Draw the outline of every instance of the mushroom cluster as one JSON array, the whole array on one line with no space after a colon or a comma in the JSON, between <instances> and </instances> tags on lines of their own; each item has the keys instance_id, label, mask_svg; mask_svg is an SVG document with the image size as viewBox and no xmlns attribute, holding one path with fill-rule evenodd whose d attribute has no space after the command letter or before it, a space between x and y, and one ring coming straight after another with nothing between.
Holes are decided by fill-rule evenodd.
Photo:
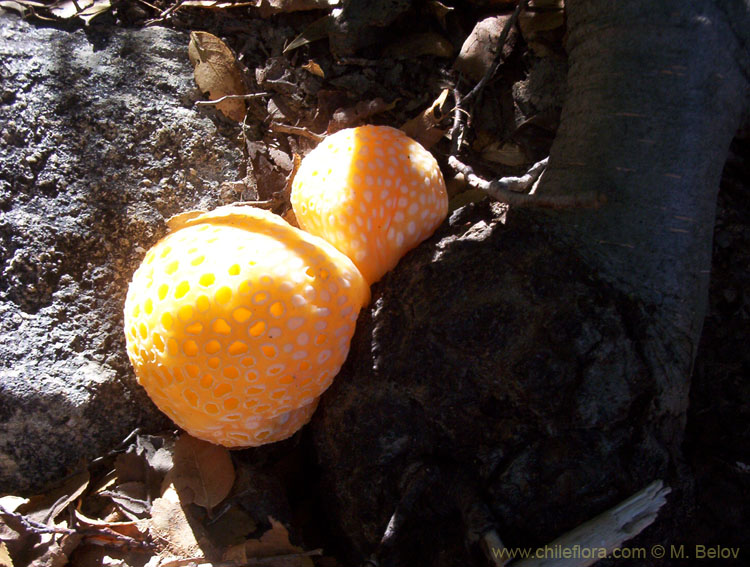
<instances>
[{"instance_id":1,"label":"mushroom cluster","mask_svg":"<svg viewBox=\"0 0 750 567\"><path fill-rule=\"evenodd\" d=\"M432 234L447 214L447 196L442 176L433 155L399 131L388 127L367 126L341 131L327 138L304 159L294 180L291 201L302 231L270 212L247 206L228 206L188 217L150 249L129 286L124 312L127 350L137 378L159 408L193 436L229 447L257 446L287 438L308 422L322 393L330 385L347 356L358 313L370 298L369 284L379 280L407 251Z\"/></svg>"}]
</instances>

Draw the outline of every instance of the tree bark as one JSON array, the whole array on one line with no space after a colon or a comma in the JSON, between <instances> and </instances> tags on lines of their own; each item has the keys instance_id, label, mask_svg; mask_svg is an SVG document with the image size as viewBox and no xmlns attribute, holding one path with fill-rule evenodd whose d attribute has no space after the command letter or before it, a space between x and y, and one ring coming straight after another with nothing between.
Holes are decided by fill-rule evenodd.
<instances>
[{"instance_id":1,"label":"tree bark","mask_svg":"<svg viewBox=\"0 0 750 567\"><path fill-rule=\"evenodd\" d=\"M372 307L361 315L349 358L314 417L312 430L331 522L347 542L352 561L370 556L401 499L405 473L415 465L462 471L463 478L473 478L497 521L499 534L507 546L544 544L660 477L676 488L665 518L677 518L689 508L690 476L680 455L690 376L705 309L716 193L726 153L748 99L750 7L745 1L610 2L602 0L566 1L570 71L562 120L538 194L546 197L604 193L608 202L597 210L507 211L496 205L480 204L459 209L433 239L416 249L374 289ZM406 562L433 564L465 554L460 534L459 496L444 482L423 494L390 540ZM678 522L666 520L666 535L679 529Z\"/></svg>"}]
</instances>

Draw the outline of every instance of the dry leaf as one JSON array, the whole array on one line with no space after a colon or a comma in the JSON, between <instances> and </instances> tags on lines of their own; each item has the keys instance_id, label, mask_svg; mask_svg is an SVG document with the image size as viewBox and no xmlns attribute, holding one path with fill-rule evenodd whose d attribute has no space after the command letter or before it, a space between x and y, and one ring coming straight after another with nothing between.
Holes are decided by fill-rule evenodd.
<instances>
[{"instance_id":1,"label":"dry leaf","mask_svg":"<svg viewBox=\"0 0 750 567\"><path fill-rule=\"evenodd\" d=\"M404 124L400 129L410 137L416 140L426 148L429 149L441 139L447 131L447 128L441 125L449 114L448 101L449 89L444 89L432 105L421 113Z\"/></svg>"},{"instance_id":2,"label":"dry leaf","mask_svg":"<svg viewBox=\"0 0 750 567\"><path fill-rule=\"evenodd\" d=\"M478 22L463 44L454 64L455 69L476 81L481 80L491 67L498 51L498 41L504 27L511 16L507 15L488 16ZM512 27L502 48L504 57L508 57L512 51L516 41L516 29Z\"/></svg>"},{"instance_id":3,"label":"dry leaf","mask_svg":"<svg viewBox=\"0 0 750 567\"><path fill-rule=\"evenodd\" d=\"M212 444L195 438L183 432L175 444L173 459L174 465L168 477L174 485L180 496L180 500L185 504L192 503L211 509L223 500L230 492L235 480L235 470L228 450L224 447Z\"/></svg>"},{"instance_id":4,"label":"dry leaf","mask_svg":"<svg viewBox=\"0 0 750 567\"><path fill-rule=\"evenodd\" d=\"M520 12L518 22L522 35L530 49L539 57L549 56L552 52L549 46L550 42L554 43L560 38L563 31L564 19L564 3L560 0L537 0L530 3L528 9Z\"/></svg>"},{"instance_id":5,"label":"dry leaf","mask_svg":"<svg viewBox=\"0 0 750 567\"><path fill-rule=\"evenodd\" d=\"M454 49L452 44L445 38L441 35L433 32L428 32L424 33L416 33L398 41L386 48L383 53L383 57L398 58L412 58L424 55L432 55L440 57L449 58L453 55Z\"/></svg>"},{"instance_id":6,"label":"dry leaf","mask_svg":"<svg viewBox=\"0 0 750 567\"><path fill-rule=\"evenodd\" d=\"M303 554L305 550L290 543L288 530L279 522L270 516L271 529L266 532L257 540L247 540L245 543L229 548L222 558L226 561L232 561L239 564L246 564L255 559L276 557L273 563L274 567L313 567L313 563L310 557Z\"/></svg>"},{"instance_id":7,"label":"dry leaf","mask_svg":"<svg viewBox=\"0 0 750 567\"><path fill-rule=\"evenodd\" d=\"M325 74L323 70L319 64L312 60L302 66L302 68L316 76L321 78L325 78Z\"/></svg>"},{"instance_id":8,"label":"dry leaf","mask_svg":"<svg viewBox=\"0 0 750 567\"><path fill-rule=\"evenodd\" d=\"M194 74L196 83L203 93L207 92L212 100L216 100L228 95L242 95L247 94L240 69L232 52L218 37L206 32L191 32L188 50L189 58L194 67ZM227 118L236 122L242 122L245 117L246 109L244 100L236 99L227 99L215 105Z\"/></svg>"},{"instance_id":9,"label":"dry leaf","mask_svg":"<svg viewBox=\"0 0 750 567\"><path fill-rule=\"evenodd\" d=\"M361 101L352 107L338 109L334 112L331 120L328 126L327 133L331 134L339 130L367 120L374 115L391 110L395 107L399 99L397 99L390 103L386 103L382 98L376 98L369 101Z\"/></svg>"},{"instance_id":10,"label":"dry leaf","mask_svg":"<svg viewBox=\"0 0 750 567\"><path fill-rule=\"evenodd\" d=\"M481 153L481 157L486 160L491 162L513 167L523 166L529 161L523 149L518 144L511 142L494 142L483 149Z\"/></svg>"},{"instance_id":11,"label":"dry leaf","mask_svg":"<svg viewBox=\"0 0 750 567\"><path fill-rule=\"evenodd\" d=\"M17 12L20 16L25 17L27 13L37 7L41 7L44 8L46 4L34 2L33 4L24 1L6 0L0 0L0 8Z\"/></svg>"},{"instance_id":12,"label":"dry leaf","mask_svg":"<svg viewBox=\"0 0 750 567\"><path fill-rule=\"evenodd\" d=\"M312 42L328 37L328 30L329 22L333 20L331 15L326 15L313 22L309 25L284 48L283 53L287 53L297 48Z\"/></svg>"},{"instance_id":13,"label":"dry leaf","mask_svg":"<svg viewBox=\"0 0 750 567\"><path fill-rule=\"evenodd\" d=\"M150 501L148 497L148 492L146 484L140 481L129 481L131 482L119 483L114 489L103 493L107 496L115 503L120 511L127 517L132 520L137 520L146 517L150 512Z\"/></svg>"},{"instance_id":14,"label":"dry leaf","mask_svg":"<svg viewBox=\"0 0 750 567\"><path fill-rule=\"evenodd\" d=\"M40 495L32 496L27 503L18 507L16 511L35 521L48 525L53 525L54 519L83 493L88 486L90 477L86 470L68 477L62 485Z\"/></svg>"},{"instance_id":15,"label":"dry leaf","mask_svg":"<svg viewBox=\"0 0 750 567\"><path fill-rule=\"evenodd\" d=\"M29 567L63 567L68 565L70 555L78 546L82 539L80 534L74 533L72 534L65 534L56 538L52 538L50 534L46 534L49 538L49 543L47 543L43 553L35 558L29 565Z\"/></svg>"},{"instance_id":16,"label":"dry leaf","mask_svg":"<svg viewBox=\"0 0 750 567\"><path fill-rule=\"evenodd\" d=\"M208 540L201 525L189 517L182 503L174 486L170 484L165 491L162 497L156 499L152 506L152 517L149 530L153 539L165 545L167 551L179 557L210 557L215 553Z\"/></svg>"},{"instance_id":17,"label":"dry leaf","mask_svg":"<svg viewBox=\"0 0 750 567\"><path fill-rule=\"evenodd\" d=\"M13 567L13 562L8 551L7 546L4 541L0 541L0 567Z\"/></svg>"},{"instance_id":18,"label":"dry leaf","mask_svg":"<svg viewBox=\"0 0 750 567\"><path fill-rule=\"evenodd\" d=\"M227 548L231 546L240 544L251 534L256 531L257 527L256 523L248 513L239 506L232 506L217 519L212 521L205 527L211 542L215 545L222 548Z\"/></svg>"},{"instance_id":19,"label":"dry leaf","mask_svg":"<svg viewBox=\"0 0 750 567\"><path fill-rule=\"evenodd\" d=\"M446 27L446 18L448 14L454 10L454 8L444 4L438 0L429 0L428 7L432 14L438 21L440 25L444 28Z\"/></svg>"},{"instance_id":20,"label":"dry leaf","mask_svg":"<svg viewBox=\"0 0 750 567\"><path fill-rule=\"evenodd\" d=\"M522 11L519 15L519 26L525 39L534 39L535 34L539 32L548 31L561 27L564 23L564 13L562 9L557 9L550 11L533 12L527 11Z\"/></svg>"},{"instance_id":21,"label":"dry leaf","mask_svg":"<svg viewBox=\"0 0 750 567\"><path fill-rule=\"evenodd\" d=\"M97 16L107 11L111 8L111 4L110 0L61 0L50 7L50 12L55 16L62 19L69 19L77 16L87 24Z\"/></svg>"},{"instance_id":22,"label":"dry leaf","mask_svg":"<svg viewBox=\"0 0 750 567\"><path fill-rule=\"evenodd\" d=\"M9 512L16 512L19 507L28 503L30 499L22 497L13 495L7 495L0 498L0 507Z\"/></svg>"},{"instance_id":23,"label":"dry leaf","mask_svg":"<svg viewBox=\"0 0 750 567\"><path fill-rule=\"evenodd\" d=\"M135 540L142 541L148 532L148 527L151 522L150 518L134 521L129 521L123 522L102 520L90 518L86 516L78 510L74 510L75 516L80 525L95 528L106 528L124 536L129 537Z\"/></svg>"}]
</instances>

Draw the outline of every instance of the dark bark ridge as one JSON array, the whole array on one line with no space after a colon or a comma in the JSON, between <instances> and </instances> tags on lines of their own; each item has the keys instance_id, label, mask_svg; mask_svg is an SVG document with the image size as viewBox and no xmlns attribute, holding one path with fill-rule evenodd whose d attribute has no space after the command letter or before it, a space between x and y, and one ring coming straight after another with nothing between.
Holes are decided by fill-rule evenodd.
<instances>
[{"instance_id":1,"label":"dark bark ridge","mask_svg":"<svg viewBox=\"0 0 750 567\"><path fill-rule=\"evenodd\" d=\"M360 317L349 360L325 396L312 425L332 514L361 559L379 539L400 498L402 478L416 462L456 470L475 480L509 540L544 542L593 515L669 469L669 454L653 433L655 387L639 349L643 323L632 301L590 272L573 251L554 242L536 213L509 213L507 220L498 205L483 204L460 209L432 242L408 255L403 264L376 287L372 308ZM429 532L460 523L452 497L445 495L418 508L411 524Z\"/></svg>"}]
</instances>

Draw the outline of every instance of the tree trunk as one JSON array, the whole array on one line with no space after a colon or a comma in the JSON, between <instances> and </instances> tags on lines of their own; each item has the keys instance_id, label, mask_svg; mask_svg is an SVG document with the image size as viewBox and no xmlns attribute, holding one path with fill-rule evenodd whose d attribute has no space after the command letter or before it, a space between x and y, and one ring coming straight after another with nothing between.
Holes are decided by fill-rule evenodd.
<instances>
[{"instance_id":1,"label":"tree trunk","mask_svg":"<svg viewBox=\"0 0 750 567\"><path fill-rule=\"evenodd\" d=\"M730 143L738 127L747 94L747 47L733 32L732 26L742 30L742 15L747 37L748 17L736 10L740 2L673 1L643 4L581 1L567 3L570 63L565 107L540 194L564 194L576 191L605 193L608 205L601 210L552 213L549 222L564 241L575 248L584 261L618 289L637 300L647 315L645 354L660 387L658 401L673 415L685 415L690 372L705 314L716 200L720 177Z\"/></svg>"},{"instance_id":2,"label":"tree trunk","mask_svg":"<svg viewBox=\"0 0 750 567\"><path fill-rule=\"evenodd\" d=\"M566 1L570 66L565 108L539 193L550 196L584 192L604 193L606 204L597 210L517 211L486 203L457 210L434 238L411 253L374 290L372 307L360 316L349 360L324 398L313 422L314 443L333 527L342 535L354 562L374 551L405 492L411 504L388 550L401 560L421 564L457 563L465 552L461 525L469 483L485 498L507 547L544 544L660 477L674 486L672 519L689 504L690 475L682 464L681 449L690 376L705 309L716 192L725 156L747 100L750 8L744 1L607 2L602 0ZM414 470L434 471L425 476L434 479L417 497L410 488Z\"/></svg>"}]
</instances>

